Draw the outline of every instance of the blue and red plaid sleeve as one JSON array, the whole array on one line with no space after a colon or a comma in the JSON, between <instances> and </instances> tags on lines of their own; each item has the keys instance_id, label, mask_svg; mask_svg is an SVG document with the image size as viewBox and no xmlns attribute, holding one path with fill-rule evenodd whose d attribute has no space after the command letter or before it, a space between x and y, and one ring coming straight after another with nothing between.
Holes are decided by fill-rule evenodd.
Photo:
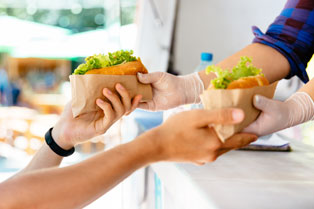
<instances>
[{"instance_id":1,"label":"blue and red plaid sleeve","mask_svg":"<svg viewBox=\"0 0 314 209\"><path fill-rule=\"evenodd\" d=\"M309 79L305 69L314 52L314 0L288 0L284 8L281 13L269 27L264 35L255 25L252 29L255 36L253 42L267 45L277 50L286 57L290 64L290 72L287 78L297 75L305 83L309 81Z\"/></svg>"}]
</instances>

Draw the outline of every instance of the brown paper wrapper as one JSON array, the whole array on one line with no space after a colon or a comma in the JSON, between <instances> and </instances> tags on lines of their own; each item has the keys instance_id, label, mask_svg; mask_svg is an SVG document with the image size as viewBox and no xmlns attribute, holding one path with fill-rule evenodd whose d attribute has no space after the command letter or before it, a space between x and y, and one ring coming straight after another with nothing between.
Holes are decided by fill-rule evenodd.
<instances>
[{"instance_id":1,"label":"brown paper wrapper","mask_svg":"<svg viewBox=\"0 0 314 209\"><path fill-rule=\"evenodd\" d=\"M268 98L273 98L277 83L277 82L270 85L266 86L255 87L246 89L234 89L228 90L224 89L206 90L200 96L205 109L211 110L225 108L233 107L240 108L245 112L245 118L243 122L239 124L233 125L213 125L214 128L219 138L224 142L226 139L239 132L250 124L257 119L258 115L260 114L260 110L256 109L253 105L253 97L257 94L262 95Z\"/></svg>"},{"instance_id":2,"label":"brown paper wrapper","mask_svg":"<svg viewBox=\"0 0 314 209\"><path fill-rule=\"evenodd\" d=\"M142 101L147 101L152 100L152 90L151 85L147 84L143 84L138 81L136 75L110 75L92 74L87 75L71 75L70 79L72 94L72 109L73 117L76 117L82 114L90 112L98 111L100 109L96 104L96 99L100 98L106 101L108 101L103 95L103 89L106 88L110 89L113 92L118 94L115 89L115 85L118 83L122 84L130 94L131 98L139 94L143 96Z\"/></svg>"}]
</instances>

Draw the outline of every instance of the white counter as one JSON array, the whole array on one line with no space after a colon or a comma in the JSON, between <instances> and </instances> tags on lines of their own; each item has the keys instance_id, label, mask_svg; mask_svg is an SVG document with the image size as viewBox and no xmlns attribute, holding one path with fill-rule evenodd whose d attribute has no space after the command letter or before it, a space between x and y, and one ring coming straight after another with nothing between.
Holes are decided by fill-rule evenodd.
<instances>
[{"instance_id":1,"label":"white counter","mask_svg":"<svg viewBox=\"0 0 314 209\"><path fill-rule=\"evenodd\" d=\"M220 157L216 162L202 166L196 166L189 164L161 163L150 166L160 179L168 195L171 196L173 204L172 209L207 209L211 208L228 209L250 209L254 208L263 209L298 209L314 209L314 147L303 144L294 140L290 140L293 152L272 152L250 151L232 151Z\"/></svg>"}]
</instances>

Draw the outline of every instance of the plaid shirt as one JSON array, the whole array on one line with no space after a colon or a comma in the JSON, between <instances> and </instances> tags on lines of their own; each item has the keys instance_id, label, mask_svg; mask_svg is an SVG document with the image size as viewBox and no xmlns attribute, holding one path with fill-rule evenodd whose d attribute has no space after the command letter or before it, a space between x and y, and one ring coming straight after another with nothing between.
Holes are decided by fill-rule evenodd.
<instances>
[{"instance_id":1,"label":"plaid shirt","mask_svg":"<svg viewBox=\"0 0 314 209\"><path fill-rule=\"evenodd\" d=\"M267 45L277 50L286 57L290 64L290 72L287 78L297 75L305 84L309 79L305 69L314 52L314 0L288 0L284 8L281 13L269 27L264 35L257 27L253 26L252 29L255 36L253 42Z\"/></svg>"}]
</instances>

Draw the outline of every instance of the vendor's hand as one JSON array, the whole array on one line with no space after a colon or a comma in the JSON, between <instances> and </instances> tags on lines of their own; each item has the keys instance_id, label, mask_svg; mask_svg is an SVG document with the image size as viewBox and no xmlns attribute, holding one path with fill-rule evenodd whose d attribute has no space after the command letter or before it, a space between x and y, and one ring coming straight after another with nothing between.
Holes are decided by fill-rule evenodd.
<instances>
[{"instance_id":1,"label":"vendor's hand","mask_svg":"<svg viewBox=\"0 0 314 209\"><path fill-rule=\"evenodd\" d=\"M145 133L147 137L153 145L158 151L160 158L159 160L165 160L181 162L183 161L188 162L193 162L198 164L202 164L216 160L217 157L224 153L247 145L257 139L256 135L243 133L232 136L223 143L218 137L214 129L210 126L213 124L233 124L240 123L244 117L243 111L239 109L223 109L221 110L215 110L211 111L207 110L195 110L183 112L170 117L165 123L150 132Z\"/></svg>"},{"instance_id":2,"label":"vendor's hand","mask_svg":"<svg viewBox=\"0 0 314 209\"><path fill-rule=\"evenodd\" d=\"M256 95L254 98L254 106L258 109L262 111L258 119L242 131L248 133L253 133L259 136L267 135L275 132L307 121L312 119L314 115L314 104L311 98L307 93L303 92L298 92L293 94L289 99L284 102L269 99L260 95Z\"/></svg>"},{"instance_id":3,"label":"vendor's hand","mask_svg":"<svg viewBox=\"0 0 314 209\"><path fill-rule=\"evenodd\" d=\"M145 84L151 84L153 88L153 100L145 103L140 103L139 108L140 108L152 111L165 110L176 107L180 105L194 103L199 103L200 101L199 95L203 92L204 86L198 74L196 73L184 76L175 76L168 73L162 72L154 72L156 73L144 74L138 74L139 81Z\"/></svg>"},{"instance_id":4,"label":"vendor's hand","mask_svg":"<svg viewBox=\"0 0 314 209\"><path fill-rule=\"evenodd\" d=\"M70 103L66 105L65 109L59 121L53 129L52 134L53 137L59 146L60 146L64 149L69 149L79 143L81 143L95 136L103 134L108 130L113 123L114 123L124 115L129 113L133 111L138 105L142 97L141 95L137 95L132 102L128 92L121 84L117 84L116 89L122 98L120 100L119 96L113 93L108 89L103 89L103 94L111 103L111 104L100 99L96 99L96 103L101 109L101 110L94 112L84 114L77 117L73 119L72 111Z\"/></svg>"}]
</instances>

